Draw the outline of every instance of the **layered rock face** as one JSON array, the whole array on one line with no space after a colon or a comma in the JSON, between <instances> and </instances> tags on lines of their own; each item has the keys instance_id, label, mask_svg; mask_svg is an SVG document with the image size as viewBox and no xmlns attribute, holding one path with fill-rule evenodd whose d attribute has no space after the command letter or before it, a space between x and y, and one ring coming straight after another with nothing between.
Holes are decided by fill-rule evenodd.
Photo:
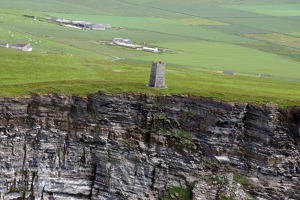
<instances>
[{"instance_id":1,"label":"layered rock face","mask_svg":"<svg viewBox=\"0 0 300 200\"><path fill-rule=\"evenodd\" d=\"M76 200L133 199L158 199L163 196L170 199L180 199L180 192L170 192L170 188L181 188L190 193L190 199L300 199L299 159L300 139L300 109L292 108L283 110L273 105L260 106L237 103L230 104L212 100L183 96L149 96L141 94L130 94L108 95L99 93L86 98L53 94L47 95L33 95L27 98L0 98L0 199L30 199L59 200L72 199Z\"/></svg>"}]
</instances>

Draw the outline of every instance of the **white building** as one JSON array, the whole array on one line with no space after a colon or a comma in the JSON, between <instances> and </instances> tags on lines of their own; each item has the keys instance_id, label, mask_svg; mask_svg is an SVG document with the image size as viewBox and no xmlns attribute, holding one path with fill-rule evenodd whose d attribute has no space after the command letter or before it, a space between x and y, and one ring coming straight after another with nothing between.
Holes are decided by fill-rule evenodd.
<instances>
[{"instance_id":1,"label":"white building","mask_svg":"<svg viewBox=\"0 0 300 200\"><path fill-rule=\"evenodd\" d=\"M105 25L101 24L92 24L91 27L92 30L105 30L106 29Z\"/></svg>"},{"instance_id":2,"label":"white building","mask_svg":"<svg viewBox=\"0 0 300 200\"><path fill-rule=\"evenodd\" d=\"M112 28L111 24L104 24L105 28L108 29Z\"/></svg>"},{"instance_id":3,"label":"white building","mask_svg":"<svg viewBox=\"0 0 300 200\"><path fill-rule=\"evenodd\" d=\"M112 43L117 45L119 46L131 48L137 48L137 46L133 44L132 43L129 39L118 38L114 38L112 42Z\"/></svg>"},{"instance_id":4,"label":"white building","mask_svg":"<svg viewBox=\"0 0 300 200\"><path fill-rule=\"evenodd\" d=\"M160 52L157 48L143 47L142 50L145 51L156 53Z\"/></svg>"},{"instance_id":5,"label":"white building","mask_svg":"<svg viewBox=\"0 0 300 200\"><path fill-rule=\"evenodd\" d=\"M31 44L14 44L9 47L15 49L16 49L29 52L33 50L32 46L29 45Z\"/></svg>"},{"instance_id":6,"label":"white building","mask_svg":"<svg viewBox=\"0 0 300 200\"><path fill-rule=\"evenodd\" d=\"M129 39L119 38L114 38L112 42L115 44L119 43L132 44L132 43Z\"/></svg>"},{"instance_id":7,"label":"white building","mask_svg":"<svg viewBox=\"0 0 300 200\"><path fill-rule=\"evenodd\" d=\"M0 43L0 46L3 47L8 48L9 46L9 44L7 43Z\"/></svg>"},{"instance_id":8,"label":"white building","mask_svg":"<svg viewBox=\"0 0 300 200\"><path fill-rule=\"evenodd\" d=\"M112 41L113 44L116 44L118 42L122 42L123 40L123 38L114 38Z\"/></svg>"},{"instance_id":9,"label":"white building","mask_svg":"<svg viewBox=\"0 0 300 200\"><path fill-rule=\"evenodd\" d=\"M136 48L136 46L130 43L118 42L114 43L119 46L121 46L131 48Z\"/></svg>"}]
</instances>

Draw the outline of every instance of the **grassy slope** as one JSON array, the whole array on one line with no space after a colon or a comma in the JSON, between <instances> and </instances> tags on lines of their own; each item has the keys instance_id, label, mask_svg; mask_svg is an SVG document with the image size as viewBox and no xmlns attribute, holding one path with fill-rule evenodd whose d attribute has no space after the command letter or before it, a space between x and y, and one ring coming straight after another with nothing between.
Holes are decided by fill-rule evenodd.
<instances>
[{"instance_id":1,"label":"grassy slope","mask_svg":"<svg viewBox=\"0 0 300 200\"><path fill-rule=\"evenodd\" d=\"M96 92L100 90L110 93L127 92L135 92L165 94L185 94L222 99L228 101L245 101L259 103L273 102L283 106L290 105L300 104L300 85L296 83L281 82L244 76L231 76L208 71L204 71L197 68L187 67L178 67L169 65L167 69L167 83L168 89L162 90L153 89L145 87L148 81L150 70L149 65L118 62L113 62L108 60L79 57L75 58L71 56L45 55L37 53L30 53L0 48L0 54L6 58L2 59L1 66L0 94L3 96L25 95L32 92L37 93L59 92L60 93L84 95Z\"/></svg>"},{"instance_id":2,"label":"grassy slope","mask_svg":"<svg viewBox=\"0 0 300 200\"><path fill-rule=\"evenodd\" d=\"M163 43L158 45L179 51L178 53L161 54L160 57L156 55L136 58L138 59L151 61L157 59L166 61L168 63L202 67L210 69L223 70L229 70L242 73L247 73L251 72L256 75L261 74L267 74L273 77L287 77L291 79L299 79L298 75L300 74L299 62L293 62L271 54L252 49L230 44L215 42L199 42L196 44L186 42L182 43ZM285 68L290 70L282 70L282 66L285 66Z\"/></svg>"},{"instance_id":3,"label":"grassy slope","mask_svg":"<svg viewBox=\"0 0 300 200\"><path fill-rule=\"evenodd\" d=\"M237 10L243 11L256 13L265 15L276 16L299 16L300 14L300 4L295 3L291 3L290 4L286 4L266 5L262 4L252 5L228 5L223 7L225 7Z\"/></svg>"},{"instance_id":4,"label":"grassy slope","mask_svg":"<svg viewBox=\"0 0 300 200\"><path fill-rule=\"evenodd\" d=\"M300 51L295 43L280 43L271 37L264 39L250 35L254 33L287 34L297 36L300 32L300 22L294 18L263 17L259 12L250 10L258 3L271 3L267 0L261 1L243 1L242 4L254 4L251 9L245 11L239 7L230 8L234 2L228 1L189 0L184 2L177 0L166 0L162 1L154 0L101 1L91 0L87 1L71 0L50 1L32 0L24 0L19 2L3 0L0 11L0 42L5 41L12 43L17 42L30 42L34 48L34 52L28 53L4 49L0 48L0 95L25 95L31 92L41 93L50 92L84 95L102 90L108 92L122 92L127 91L149 93L176 94L188 94L215 98L232 101L269 102L277 103L283 106L299 104L300 85L298 75L300 69L299 65ZM84 20L102 23L110 23L116 27L123 27L122 29L116 28L103 32L71 29L48 23L42 20L46 14L77 20ZM164 60L168 62L167 69L167 90L158 90L144 87L148 81L150 68L148 63L152 60ZM128 37L136 42L170 49L164 54L155 54L117 47L107 44L114 37ZM230 70L252 75L250 76L230 76L203 70L203 68L222 70ZM268 74L280 81L250 77L254 74ZM35 21L22 15L36 15L39 20ZM125 62L112 62L115 57L125 58ZM282 4L284 0L271 1ZM291 53L286 53L287 48ZM230 5L225 7L225 3Z\"/></svg>"}]
</instances>

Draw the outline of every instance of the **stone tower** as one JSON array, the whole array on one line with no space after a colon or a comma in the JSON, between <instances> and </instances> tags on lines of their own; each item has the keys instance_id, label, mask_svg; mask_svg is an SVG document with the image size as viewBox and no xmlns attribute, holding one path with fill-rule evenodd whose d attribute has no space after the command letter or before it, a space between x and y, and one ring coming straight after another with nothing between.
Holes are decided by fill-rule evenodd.
<instances>
[{"instance_id":1,"label":"stone tower","mask_svg":"<svg viewBox=\"0 0 300 200\"><path fill-rule=\"evenodd\" d=\"M147 86L151 87L162 88L166 88L165 83L165 70L166 64L162 62L158 61L160 62L152 62L151 75L150 73L149 85Z\"/></svg>"}]
</instances>

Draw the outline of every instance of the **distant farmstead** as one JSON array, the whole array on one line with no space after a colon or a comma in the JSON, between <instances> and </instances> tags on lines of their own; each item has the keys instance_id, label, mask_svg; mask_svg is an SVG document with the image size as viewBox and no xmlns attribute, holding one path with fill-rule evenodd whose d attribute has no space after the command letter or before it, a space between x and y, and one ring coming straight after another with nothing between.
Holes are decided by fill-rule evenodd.
<instances>
[{"instance_id":1,"label":"distant farmstead","mask_svg":"<svg viewBox=\"0 0 300 200\"><path fill-rule=\"evenodd\" d=\"M66 19L60 19L56 17L52 17L47 19L52 22L66 27L70 27L79 29L83 29L100 30L104 30L112 28L113 27L109 24L95 24L90 22L82 21L74 21Z\"/></svg>"},{"instance_id":2,"label":"distant farmstead","mask_svg":"<svg viewBox=\"0 0 300 200\"><path fill-rule=\"evenodd\" d=\"M119 46L131 48L136 48L136 45L132 44L132 42L128 39L118 38L114 38L112 42L112 43L117 45Z\"/></svg>"},{"instance_id":3,"label":"distant farmstead","mask_svg":"<svg viewBox=\"0 0 300 200\"><path fill-rule=\"evenodd\" d=\"M148 47L136 44L134 44L130 41L132 40L121 38L115 38L112 40L112 44L113 44L124 47L131 48L144 51L155 53L159 53L160 52L158 48L156 48Z\"/></svg>"},{"instance_id":4,"label":"distant farmstead","mask_svg":"<svg viewBox=\"0 0 300 200\"><path fill-rule=\"evenodd\" d=\"M9 44L7 43L0 43L0 47L2 47L9 48Z\"/></svg>"},{"instance_id":5,"label":"distant farmstead","mask_svg":"<svg viewBox=\"0 0 300 200\"><path fill-rule=\"evenodd\" d=\"M14 44L10 46L10 48L15 49L16 49L29 52L33 50L32 46L29 45L31 44L22 44L18 43L20 44Z\"/></svg>"},{"instance_id":6,"label":"distant farmstead","mask_svg":"<svg viewBox=\"0 0 300 200\"><path fill-rule=\"evenodd\" d=\"M9 48L20 50L24 51L31 52L33 49L31 45L27 43L17 43L10 46L9 45L8 43L0 43L0 47Z\"/></svg>"}]
</instances>

